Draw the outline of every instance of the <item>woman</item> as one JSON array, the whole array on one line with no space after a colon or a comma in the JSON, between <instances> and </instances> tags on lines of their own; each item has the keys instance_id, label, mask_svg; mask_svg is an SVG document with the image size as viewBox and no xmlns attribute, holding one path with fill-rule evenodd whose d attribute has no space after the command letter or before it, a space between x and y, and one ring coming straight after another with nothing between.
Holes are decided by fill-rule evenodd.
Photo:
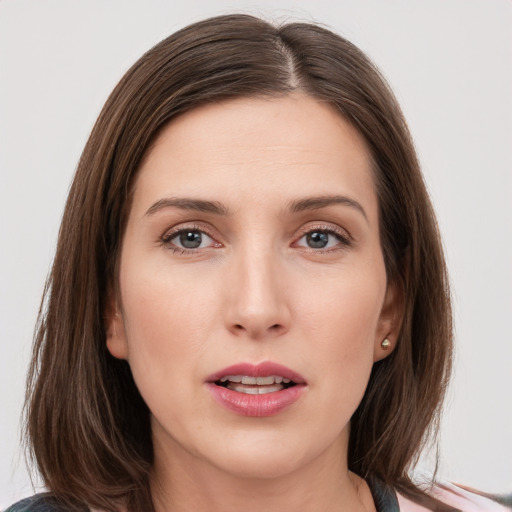
<instances>
[{"instance_id":1,"label":"woman","mask_svg":"<svg viewBox=\"0 0 512 512\"><path fill-rule=\"evenodd\" d=\"M407 128L395 99L376 69L358 49L338 36L314 25L292 24L276 28L254 17L232 15L207 20L179 31L145 54L126 74L107 101L83 153L68 200L36 340L29 384L27 431L35 459L51 495L32 499L11 509L86 510L399 510L454 510L455 494L438 487L427 493L416 487L407 474L425 443L435 434L439 410L450 371L452 334L448 284L438 231Z\"/></svg>"}]
</instances>

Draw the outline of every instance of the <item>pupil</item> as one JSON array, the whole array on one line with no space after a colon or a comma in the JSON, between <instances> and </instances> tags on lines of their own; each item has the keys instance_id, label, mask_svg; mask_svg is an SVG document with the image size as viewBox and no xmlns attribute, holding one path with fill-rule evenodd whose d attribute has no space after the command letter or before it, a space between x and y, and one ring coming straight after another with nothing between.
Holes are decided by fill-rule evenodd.
<instances>
[{"instance_id":1,"label":"pupil","mask_svg":"<svg viewBox=\"0 0 512 512\"><path fill-rule=\"evenodd\" d=\"M182 246L188 249L192 249L197 248L201 245L202 237L200 233L191 231L192 232L185 232L180 234L180 242Z\"/></svg>"},{"instance_id":2,"label":"pupil","mask_svg":"<svg viewBox=\"0 0 512 512\"><path fill-rule=\"evenodd\" d=\"M323 248L327 245L328 241L328 234L323 232L313 232L306 235L307 242L310 248Z\"/></svg>"}]
</instances>

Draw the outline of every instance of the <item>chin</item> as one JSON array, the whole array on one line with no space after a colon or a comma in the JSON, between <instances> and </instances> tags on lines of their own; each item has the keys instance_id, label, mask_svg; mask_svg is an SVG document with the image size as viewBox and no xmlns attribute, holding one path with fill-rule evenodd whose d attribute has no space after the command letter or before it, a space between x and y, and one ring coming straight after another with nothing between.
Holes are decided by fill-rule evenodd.
<instances>
[{"instance_id":1,"label":"chin","mask_svg":"<svg viewBox=\"0 0 512 512\"><path fill-rule=\"evenodd\" d=\"M284 477L293 473L308 464L318 454L325 450L325 446L307 445L305 436L294 436L293 433L280 431L268 432L262 431L256 432L239 431L228 436L229 442L228 446L217 445L220 450L215 453L210 451L209 457L211 462L222 471L241 478L250 479L271 479Z\"/></svg>"},{"instance_id":2,"label":"chin","mask_svg":"<svg viewBox=\"0 0 512 512\"><path fill-rule=\"evenodd\" d=\"M277 479L291 474L304 465L303 457L300 457L296 450L283 450L276 448L272 450L238 450L228 459L223 460L221 469L226 472L239 478L259 480Z\"/></svg>"}]
</instances>

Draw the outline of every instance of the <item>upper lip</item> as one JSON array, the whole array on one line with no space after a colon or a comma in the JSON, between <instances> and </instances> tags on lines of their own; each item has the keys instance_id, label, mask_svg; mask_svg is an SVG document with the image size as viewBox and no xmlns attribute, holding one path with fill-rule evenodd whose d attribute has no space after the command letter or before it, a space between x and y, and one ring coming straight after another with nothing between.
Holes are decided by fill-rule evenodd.
<instances>
[{"instance_id":1,"label":"upper lip","mask_svg":"<svg viewBox=\"0 0 512 512\"><path fill-rule=\"evenodd\" d=\"M226 376L242 375L254 377L281 376L291 380L296 384L306 384L306 380L298 373L278 363L270 361L265 361L258 364L254 364L246 362L238 363L227 367L212 374L206 378L206 382L215 382Z\"/></svg>"}]
</instances>

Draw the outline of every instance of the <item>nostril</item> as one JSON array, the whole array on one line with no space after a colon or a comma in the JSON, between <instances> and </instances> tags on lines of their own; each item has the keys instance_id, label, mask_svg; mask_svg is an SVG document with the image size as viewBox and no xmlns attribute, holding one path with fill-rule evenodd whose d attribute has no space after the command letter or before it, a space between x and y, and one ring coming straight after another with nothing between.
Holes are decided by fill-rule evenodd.
<instances>
[{"instance_id":1,"label":"nostril","mask_svg":"<svg viewBox=\"0 0 512 512\"><path fill-rule=\"evenodd\" d=\"M287 329L283 323L279 322L274 323L265 321L270 319L256 318L258 317L252 317L245 320L238 318L239 322L234 322L228 326L231 333L237 336L248 336L251 338L264 338L268 336L273 338L278 337L285 333ZM278 320L276 318L270 320Z\"/></svg>"}]
</instances>

